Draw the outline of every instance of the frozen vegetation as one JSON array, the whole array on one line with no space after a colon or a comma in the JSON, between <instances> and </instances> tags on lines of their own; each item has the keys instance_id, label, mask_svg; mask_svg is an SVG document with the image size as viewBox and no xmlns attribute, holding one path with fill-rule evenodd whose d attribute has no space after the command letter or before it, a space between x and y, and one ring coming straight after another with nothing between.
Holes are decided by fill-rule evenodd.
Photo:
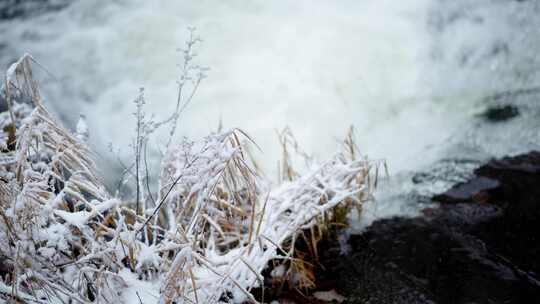
<instances>
[{"instance_id":1,"label":"frozen vegetation","mask_svg":"<svg viewBox=\"0 0 540 304\"><path fill-rule=\"evenodd\" d=\"M47 111L32 75L33 58L26 54L8 70L1 94L8 110L0 114L0 125L2 129L0 175L0 248L1 262L0 299L29 303L255 303L264 301L264 279L307 291L314 286L313 265L307 261L317 258L317 244L323 237L336 237L347 224L347 214L354 208L361 209L362 203L370 199L381 163L371 161L359 155L351 132L333 156L324 162L318 162L300 150L289 130L283 131L279 137L283 152L279 184L271 183L259 170L245 145L254 141L241 129L220 130L201 139L176 141L174 136L178 119L204 77L204 69L192 64L190 54L192 39L187 43L175 112L162 122L146 116L143 89L135 101L137 124L132 147L134 162L126 167L122 184L132 184L133 193L126 198L106 189L98 176L91 149L85 142L89 131L82 116L74 133L66 129ZM145 151L150 137L157 128L169 128L170 134L161 163L158 187L154 189L150 186ZM305 164L292 167L293 156ZM271 270L271 277L262 277L264 269Z\"/></svg>"}]
</instances>

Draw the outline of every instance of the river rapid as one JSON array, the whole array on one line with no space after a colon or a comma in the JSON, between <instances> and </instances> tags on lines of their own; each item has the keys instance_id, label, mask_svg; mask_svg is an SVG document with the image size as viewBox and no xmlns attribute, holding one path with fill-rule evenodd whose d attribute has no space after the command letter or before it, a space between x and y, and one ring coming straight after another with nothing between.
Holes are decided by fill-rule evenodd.
<instances>
[{"instance_id":1,"label":"river rapid","mask_svg":"<svg viewBox=\"0 0 540 304\"><path fill-rule=\"evenodd\" d=\"M91 143L99 153L102 166L105 176L115 176L116 158L130 159L135 127L133 102L141 86L145 88L148 112L163 118L174 109L181 56L177 51L187 39L189 26L195 27L203 42L197 49L197 62L211 69L180 121L180 135L197 138L217 129L220 122L226 127L237 127L247 132L263 150L254 156L273 179L281 152L275 132L289 125L303 149L322 159L336 150L338 142L353 124L361 152L371 158L387 160L390 176L378 187L376 204L369 204L356 224L358 230L375 219L398 214L416 214L422 206L422 199L466 177L478 163L492 157L540 149L540 2L500 0L443 0L285 1L131 1L65 0L18 1L8 0L0 4L0 65L3 69L27 51L48 71L38 73L48 105L68 127L74 128L80 113L86 114ZM108 152L108 143L121 150L116 154ZM156 141L166 136L158 133Z\"/></svg>"}]
</instances>

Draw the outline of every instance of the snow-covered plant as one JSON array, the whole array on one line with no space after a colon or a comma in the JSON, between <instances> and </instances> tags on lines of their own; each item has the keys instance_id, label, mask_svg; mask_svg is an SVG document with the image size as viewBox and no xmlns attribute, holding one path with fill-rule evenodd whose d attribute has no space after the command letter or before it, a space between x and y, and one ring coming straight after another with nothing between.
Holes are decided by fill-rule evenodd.
<instances>
[{"instance_id":1,"label":"snow-covered plant","mask_svg":"<svg viewBox=\"0 0 540 304\"><path fill-rule=\"evenodd\" d=\"M148 178L148 170L146 161L147 147L150 137L157 129L164 127L170 128L164 149L167 150L175 137L180 117L183 112L191 102L201 83L206 76L207 68L196 64L195 59L198 56L196 52L196 47L202 40L195 34L195 28L188 28L189 33L189 37L183 49L178 49L182 54L182 63L179 64L180 70L180 76L177 81L178 89L177 97L175 107L171 115L160 121L156 121L153 116L147 118L144 107L146 103L144 95L144 88L140 88L139 94L134 102L137 110L133 113L136 119L135 138L132 145L134 152L134 164L125 169L134 177L135 183L135 204L137 214L141 214L142 211L147 209L148 198L154 203L155 202L150 192ZM132 167L134 167L134 172L130 172Z\"/></svg>"},{"instance_id":2,"label":"snow-covered plant","mask_svg":"<svg viewBox=\"0 0 540 304\"><path fill-rule=\"evenodd\" d=\"M45 108L31 74L32 57L26 55L9 69L2 92L9 111L0 114L0 223L0 299L32 303L128 303L142 292L153 294L154 303L225 303L264 302L265 270L271 270L273 281L304 289L313 287L313 262L317 257L317 243L326 235L331 235L345 225L348 212L370 198L379 164L358 155L351 132L339 152L321 164L300 150L289 130L282 132L280 138L284 153L281 182L276 185L257 172L244 143L253 141L242 131L237 129L216 132L196 141L185 139L176 144L173 138L179 115L192 97L179 101L172 117L157 123L144 115L144 96L142 90L136 101L137 133L134 141L136 193L133 201L122 201L108 193L98 176L90 149L84 141L89 130L81 125L76 135L62 127ZM142 185L142 152L151 134L162 125L171 125L171 130L161 166L156 200L147 200L149 185ZM191 70L192 47L197 40L193 37L187 48L185 69ZM305 160L303 169L293 167L292 152ZM188 81L188 72L180 81ZM151 290L141 290L139 286L146 286ZM180 95L185 84L180 83Z\"/></svg>"},{"instance_id":3,"label":"snow-covered plant","mask_svg":"<svg viewBox=\"0 0 540 304\"><path fill-rule=\"evenodd\" d=\"M231 302L241 302L247 299L255 301L250 291L253 287L261 287L264 279L260 273L273 262L284 270L281 276L288 280L307 285L304 272L299 269L294 242L305 231L310 232L313 238L335 219L337 210L359 206L369 197L370 185L367 181L374 163L362 158L354 160L346 152L338 153L325 163L312 165L306 172L275 188L267 181L261 179L253 173L242 154L242 147L234 130L209 136L199 143L185 142L171 151L164 163L167 167L164 184L174 186L166 202L174 207L174 231L186 241L190 249L181 250L164 283L162 293L164 302L195 302L208 303L217 302L226 295ZM316 248L316 240L312 239L310 243Z\"/></svg>"}]
</instances>

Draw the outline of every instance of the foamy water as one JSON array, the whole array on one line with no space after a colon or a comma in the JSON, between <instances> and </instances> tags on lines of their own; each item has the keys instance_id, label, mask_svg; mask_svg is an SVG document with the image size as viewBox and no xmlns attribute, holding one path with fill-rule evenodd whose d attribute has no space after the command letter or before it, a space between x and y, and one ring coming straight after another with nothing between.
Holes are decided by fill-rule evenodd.
<instances>
[{"instance_id":1,"label":"foamy water","mask_svg":"<svg viewBox=\"0 0 540 304\"><path fill-rule=\"evenodd\" d=\"M1 41L5 46L0 62L4 65L27 50L56 77L43 80L49 102L63 120L73 127L80 113L86 114L93 144L105 156L108 141L122 148L121 157L128 158L131 152L128 147L134 135L133 101L140 87L145 87L149 112L161 118L174 109L180 55L176 50L187 38L187 26L195 26L203 41L196 61L211 69L191 105L184 114L179 127L181 135L200 137L216 129L221 119L225 127L239 127L251 135L262 149L256 156L268 172L273 172L280 155L275 131L290 125L303 149L323 158L332 153L350 125L355 126L359 146L369 157L386 159L393 179L380 192L379 206L366 212L368 218L415 212L415 207L400 203L403 194L413 187L407 172L424 169L440 158L457 156L478 158L514 153L539 147L537 100L521 96L521 101L528 110L523 119L494 129L481 124L475 116L485 108L484 98L498 92L540 86L538 49L540 44L539 4L504 1L368 0L362 1L115 1L84 0L75 2L66 9L23 20L0 22Z\"/></svg>"}]
</instances>

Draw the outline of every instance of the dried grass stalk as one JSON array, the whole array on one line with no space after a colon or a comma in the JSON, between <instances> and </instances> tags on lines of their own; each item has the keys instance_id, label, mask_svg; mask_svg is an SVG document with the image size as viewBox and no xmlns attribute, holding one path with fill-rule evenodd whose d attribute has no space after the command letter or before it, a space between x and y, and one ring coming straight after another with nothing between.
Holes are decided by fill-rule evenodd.
<instances>
[{"instance_id":1,"label":"dried grass stalk","mask_svg":"<svg viewBox=\"0 0 540 304\"><path fill-rule=\"evenodd\" d=\"M137 212L132 206L112 197L105 189L98 178L90 150L84 143L54 120L42 103L30 70L31 56L25 56L9 69L3 91L5 99L9 101L9 113L0 114L0 126L4 129L3 143L0 155L0 222L0 256L7 257L0 267L0 299L42 303L95 302L124 302L122 291L144 281L158 282L160 303L235 303L264 301L253 296L252 289L264 285L263 269L274 266L274 277L299 289L308 289L314 286L313 265L310 260L318 255L317 244L332 227L346 225L346 215L351 208L360 208L365 200L370 199L379 163L370 161L358 155L351 131L342 150L325 162L318 163L300 151L289 129L281 133L280 140L284 150L283 179L278 186L258 174L244 143L252 140L238 128L212 134L198 141L185 140L175 146L171 144L163 161L156 204L145 212ZM296 153L306 160L304 169L292 168L291 153ZM3 266L12 270L2 273Z\"/></svg>"}]
</instances>

